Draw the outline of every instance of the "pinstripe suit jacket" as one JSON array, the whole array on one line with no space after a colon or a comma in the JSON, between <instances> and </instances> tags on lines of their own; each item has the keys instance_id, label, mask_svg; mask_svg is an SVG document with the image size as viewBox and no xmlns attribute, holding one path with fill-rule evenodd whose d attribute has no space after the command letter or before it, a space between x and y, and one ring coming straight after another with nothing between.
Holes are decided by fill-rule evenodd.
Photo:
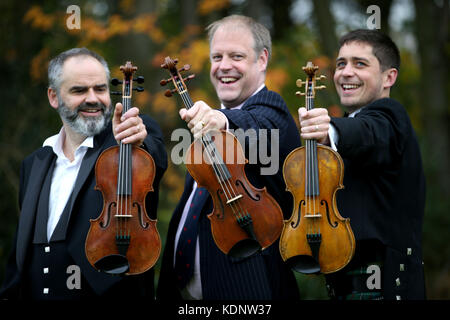
<instances>
[{"instance_id":1,"label":"pinstripe suit jacket","mask_svg":"<svg viewBox=\"0 0 450 320\"><path fill-rule=\"evenodd\" d=\"M232 300L295 299L299 297L296 282L292 272L283 262L279 254L278 241L263 251L249 258L239 261L234 261L218 249L212 237L210 223L206 215L212 211L212 201L210 197L204 206L199 220L200 266L203 300ZM255 187L267 187L268 192L277 200L286 216L291 214L292 200L291 195L285 191L286 187L282 175L282 165L287 154L300 145L300 139L296 125L281 96L264 88L259 92L248 99L240 110L220 110L228 117L230 129L254 129L258 132L262 129L279 129L279 157L275 158L280 163L275 175L260 175L261 163L246 165L246 173L249 180ZM176 285L176 278L173 268L173 256L175 241L175 235L183 209L192 190L193 180L188 174L185 183L184 192L173 214L169 227L163 258L157 293L157 298L163 300L181 298ZM250 142L248 138L243 146L247 157ZM268 144L277 142L268 140Z\"/></svg>"}]
</instances>

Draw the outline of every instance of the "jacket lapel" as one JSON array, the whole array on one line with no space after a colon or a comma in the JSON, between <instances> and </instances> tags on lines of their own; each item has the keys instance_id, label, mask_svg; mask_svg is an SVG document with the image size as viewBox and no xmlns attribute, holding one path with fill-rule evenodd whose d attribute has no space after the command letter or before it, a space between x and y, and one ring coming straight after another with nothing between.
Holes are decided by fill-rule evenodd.
<instances>
[{"instance_id":1,"label":"jacket lapel","mask_svg":"<svg viewBox=\"0 0 450 320\"><path fill-rule=\"evenodd\" d=\"M38 152L32 164L29 181L22 204L22 207L20 215L17 240L16 257L17 267L21 270L25 259L27 246L30 242L30 238L33 232L36 213L36 209L38 202L44 179L51 163L55 155L50 147L45 147L40 151Z\"/></svg>"},{"instance_id":2,"label":"jacket lapel","mask_svg":"<svg viewBox=\"0 0 450 320\"><path fill-rule=\"evenodd\" d=\"M106 149L107 145L106 140L106 132L110 132L107 130L112 130L109 125L102 133L94 138L94 148L89 148L86 153L84 157L79 171L77 177L73 190L68 203L69 207L64 209L69 210L69 215L67 220L69 223L71 216L73 207L77 197L82 187L93 169L96 162L101 152Z\"/></svg>"}]
</instances>

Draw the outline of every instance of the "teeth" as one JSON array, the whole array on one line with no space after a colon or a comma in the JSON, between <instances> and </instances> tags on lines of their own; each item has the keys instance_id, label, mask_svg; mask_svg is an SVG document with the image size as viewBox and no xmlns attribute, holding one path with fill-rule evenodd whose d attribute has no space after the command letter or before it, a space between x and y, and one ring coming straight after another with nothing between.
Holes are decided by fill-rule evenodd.
<instances>
[{"instance_id":1,"label":"teeth","mask_svg":"<svg viewBox=\"0 0 450 320\"><path fill-rule=\"evenodd\" d=\"M94 113L98 111L98 109L86 109L82 111L85 111L83 112Z\"/></svg>"},{"instance_id":2,"label":"teeth","mask_svg":"<svg viewBox=\"0 0 450 320\"><path fill-rule=\"evenodd\" d=\"M222 76L221 81L225 83L236 81L236 78L228 77L223 77Z\"/></svg>"},{"instance_id":3,"label":"teeth","mask_svg":"<svg viewBox=\"0 0 450 320\"><path fill-rule=\"evenodd\" d=\"M344 84L342 85L343 89L347 90L348 89L355 89L360 87L362 85L358 84Z\"/></svg>"}]
</instances>

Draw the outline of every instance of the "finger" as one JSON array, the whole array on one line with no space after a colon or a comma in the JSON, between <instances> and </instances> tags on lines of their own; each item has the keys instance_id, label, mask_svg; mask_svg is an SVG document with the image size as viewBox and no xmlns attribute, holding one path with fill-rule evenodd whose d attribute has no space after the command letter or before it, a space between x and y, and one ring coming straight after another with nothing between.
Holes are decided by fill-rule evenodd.
<instances>
[{"instance_id":1,"label":"finger","mask_svg":"<svg viewBox=\"0 0 450 320\"><path fill-rule=\"evenodd\" d=\"M186 117L187 109L185 108L183 108L179 110L179 114L181 119L185 121L186 121Z\"/></svg>"},{"instance_id":2,"label":"finger","mask_svg":"<svg viewBox=\"0 0 450 320\"><path fill-rule=\"evenodd\" d=\"M298 110L299 119L300 123L304 117L305 118L307 114L307 112L306 108L302 107L301 106Z\"/></svg>"},{"instance_id":3,"label":"finger","mask_svg":"<svg viewBox=\"0 0 450 320\"><path fill-rule=\"evenodd\" d=\"M143 126L141 117L136 116L136 117L129 118L117 125L115 129L115 134L116 140L121 140L137 133L138 133L141 127L139 126Z\"/></svg>"},{"instance_id":4,"label":"finger","mask_svg":"<svg viewBox=\"0 0 450 320\"><path fill-rule=\"evenodd\" d=\"M121 103L117 103L114 110L113 118L113 122L120 123L120 120L123 109L123 105Z\"/></svg>"},{"instance_id":5,"label":"finger","mask_svg":"<svg viewBox=\"0 0 450 320\"><path fill-rule=\"evenodd\" d=\"M187 122L193 121L191 120L196 116L198 111L199 111L200 105L197 103L195 103L191 108L186 111L186 115L184 120Z\"/></svg>"},{"instance_id":6,"label":"finger","mask_svg":"<svg viewBox=\"0 0 450 320\"><path fill-rule=\"evenodd\" d=\"M121 141L126 144L128 143L141 145L143 141L147 135L147 132L144 124L138 124L138 125L131 127L130 127L116 135L115 139Z\"/></svg>"},{"instance_id":7,"label":"finger","mask_svg":"<svg viewBox=\"0 0 450 320\"><path fill-rule=\"evenodd\" d=\"M136 133L123 139L122 142L126 144L132 144L137 146L141 146L142 145L145 138L146 138L147 134L146 128L144 124L141 124L136 127Z\"/></svg>"},{"instance_id":8,"label":"finger","mask_svg":"<svg viewBox=\"0 0 450 320\"><path fill-rule=\"evenodd\" d=\"M138 108L137 107L133 107L123 114L121 118L121 121L124 121L130 118L137 117L138 117L140 112Z\"/></svg>"}]
</instances>

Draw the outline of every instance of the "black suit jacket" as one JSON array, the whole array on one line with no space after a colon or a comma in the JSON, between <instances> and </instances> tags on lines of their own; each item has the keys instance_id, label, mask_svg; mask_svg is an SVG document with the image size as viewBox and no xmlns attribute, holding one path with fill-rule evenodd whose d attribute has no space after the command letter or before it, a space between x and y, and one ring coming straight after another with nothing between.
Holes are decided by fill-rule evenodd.
<instances>
[{"instance_id":1,"label":"black suit jacket","mask_svg":"<svg viewBox=\"0 0 450 320\"><path fill-rule=\"evenodd\" d=\"M260 253L242 261L233 261L218 249L211 235L211 225L206 215L212 211L212 202L210 197L202 210L199 222L200 262L200 267L203 299L208 300L265 299L298 299L298 291L295 279L291 270L285 266L280 256L278 248L278 241ZM231 129L241 128L245 130L252 128L258 131L262 129L279 129L279 159L279 168L274 175L265 176L260 174L261 163L246 165L245 171L250 182L257 187L266 186L268 191L278 202L282 208L285 215L291 215L292 199L285 186L282 175L282 166L285 158L289 152L300 145L300 139L296 125L281 96L265 88L246 101L241 110L232 110L226 109L220 110L227 116ZM166 300L171 299L181 299L176 283L176 277L173 267L173 257L176 231L184 208L193 186L193 179L188 175L185 182L184 191L171 219L165 247L157 293L157 298ZM249 143L253 143L246 138L244 148L248 159ZM276 141L268 141L267 144L276 143Z\"/></svg>"},{"instance_id":2,"label":"black suit jacket","mask_svg":"<svg viewBox=\"0 0 450 320\"><path fill-rule=\"evenodd\" d=\"M86 279L88 284L97 295L106 295L111 288L130 287L130 283L138 283L135 277L114 277L96 271L87 261L85 253L85 244L86 236L90 226L90 219L96 219L100 214L103 207L103 199L100 191L94 190L95 184L95 163L102 151L117 144L112 134L112 127L111 122L103 132L94 137L94 147L88 149L83 159L72 194L69 199L70 213L66 236L67 250L76 264L80 267L82 276ZM25 263L33 237L38 199L44 179L51 164L56 156L51 147L42 147L26 158L22 163L19 196L20 216L14 244L7 266L5 279L0 294L1 298L20 298L22 288L26 285L22 283L24 271L27 267ZM167 155L163 143L162 134L157 123L148 116L142 116L148 135L144 142L144 146L154 159L156 167L155 179L153 183L154 191L148 194L146 200L146 210L151 218L156 218L156 213L158 202L159 182L167 166ZM147 293L153 297L153 269L139 276L148 286Z\"/></svg>"},{"instance_id":3,"label":"black suit jacket","mask_svg":"<svg viewBox=\"0 0 450 320\"><path fill-rule=\"evenodd\" d=\"M344 161L344 189L337 192L338 209L342 216L351 218L350 222L357 241L357 250L354 260L358 261L359 256L366 255L373 257L377 255L383 258L382 287L385 299L421 299L425 298L421 240L425 198L425 180L422 166L421 155L417 139L409 118L403 106L393 99L384 98L367 105L353 118L332 118L332 123L339 133L338 151ZM339 273L344 273L346 269Z\"/></svg>"}]
</instances>

